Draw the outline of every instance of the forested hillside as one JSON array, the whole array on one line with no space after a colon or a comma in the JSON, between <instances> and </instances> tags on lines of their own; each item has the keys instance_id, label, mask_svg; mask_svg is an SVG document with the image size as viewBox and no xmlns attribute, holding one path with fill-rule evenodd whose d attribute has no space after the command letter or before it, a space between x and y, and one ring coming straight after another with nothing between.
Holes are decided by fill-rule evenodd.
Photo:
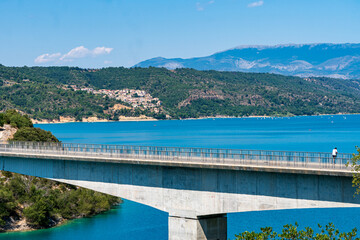
<instances>
[{"instance_id":1,"label":"forested hillside","mask_svg":"<svg viewBox=\"0 0 360 240\"><path fill-rule=\"evenodd\" d=\"M0 111L11 108L15 108L35 118L43 118L53 119L62 116L76 117L79 121L82 117L94 116L111 119L117 114L158 116L147 109L135 109L110 112L109 108L122 101L81 91L63 88L64 84L99 89L121 90L126 88L143 90L162 101L161 112L172 118L182 118L212 116L287 115L302 115L348 113L360 113L360 81L325 78L304 78L262 73L221 72L213 71L199 71L191 69L184 69L168 70L164 68L121 68L85 69L65 67L10 67L0 66Z\"/></svg>"}]
</instances>

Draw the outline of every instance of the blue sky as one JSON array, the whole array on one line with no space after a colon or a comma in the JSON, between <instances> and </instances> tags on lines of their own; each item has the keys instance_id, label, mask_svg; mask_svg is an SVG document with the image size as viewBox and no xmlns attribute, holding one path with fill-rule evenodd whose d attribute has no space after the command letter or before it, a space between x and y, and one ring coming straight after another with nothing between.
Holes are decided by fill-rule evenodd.
<instances>
[{"instance_id":1,"label":"blue sky","mask_svg":"<svg viewBox=\"0 0 360 240\"><path fill-rule=\"evenodd\" d=\"M264 44L268 45L288 43L317 43L321 42L342 43L360 43L360 0L163 0L152 1L148 0L48 0L0 0L0 63L7 66L39 66L62 65L86 67L131 66L143 60L160 56L169 58L176 57L187 58L207 55L241 45Z\"/></svg>"}]
</instances>

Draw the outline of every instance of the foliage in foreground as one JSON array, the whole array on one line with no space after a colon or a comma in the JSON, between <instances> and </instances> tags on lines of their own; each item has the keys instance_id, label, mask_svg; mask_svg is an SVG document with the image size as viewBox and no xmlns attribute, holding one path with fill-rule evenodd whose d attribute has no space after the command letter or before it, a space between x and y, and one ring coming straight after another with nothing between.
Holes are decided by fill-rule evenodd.
<instances>
[{"instance_id":1,"label":"foliage in foreground","mask_svg":"<svg viewBox=\"0 0 360 240\"><path fill-rule=\"evenodd\" d=\"M360 194L360 148L356 146L357 154L353 154L353 157L350 162L347 163L347 166L351 166L354 173L353 174L353 180L352 178L353 187L356 187L355 194Z\"/></svg>"},{"instance_id":2,"label":"foliage in foreground","mask_svg":"<svg viewBox=\"0 0 360 240\"><path fill-rule=\"evenodd\" d=\"M298 230L299 225L296 222L295 225L290 224L284 225L281 233L274 232L272 228L270 227L261 228L261 232L257 233L253 231L251 232L246 231L235 236L237 240L270 240L274 239L289 240L324 240L358 240L357 233L357 229L355 228L350 232L341 232L335 228L334 224L330 223L324 227L318 225L320 230L316 233L311 227L306 227L305 230Z\"/></svg>"},{"instance_id":3,"label":"foliage in foreground","mask_svg":"<svg viewBox=\"0 0 360 240\"><path fill-rule=\"evenodd\" d=\"M25 217L28 224L35 228L45 228L53 226L65 219L71 219L90 216L110 209L112 205L116 204L120 202L120 198L115 197L90 190L31 176L26 176L9 172L1 171L0 176L0 229L3 230L10 218L17 219Z\"/></svg>"}]
</instances>

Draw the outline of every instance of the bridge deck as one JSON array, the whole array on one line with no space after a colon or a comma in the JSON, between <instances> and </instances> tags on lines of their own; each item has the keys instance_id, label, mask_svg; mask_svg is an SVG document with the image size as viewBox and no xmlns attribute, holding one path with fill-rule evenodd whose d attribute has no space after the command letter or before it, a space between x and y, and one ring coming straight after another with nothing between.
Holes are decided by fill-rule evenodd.
<instances>
[{"instance_id":1,"label":"bridge deck","mask_svg":"<svg viewBox=\"0 0 360 240\"><path fill-rule=\"evenodd\" d=\"M56 159L79 161L89 161L155 165L179 167L204 168L212 168L238 170L275 172L308 174L342 176L352 176L352 172L350 167L344 165L352 158L352 154L339 154L334 163L331 154L327 153L274 151L254 150L220 149L186 148L115 145L76 144L64 143L57 144L49 143L14 142L9 144L0 144L0 156L31 158Z\"/></svg>"}]
</instances>

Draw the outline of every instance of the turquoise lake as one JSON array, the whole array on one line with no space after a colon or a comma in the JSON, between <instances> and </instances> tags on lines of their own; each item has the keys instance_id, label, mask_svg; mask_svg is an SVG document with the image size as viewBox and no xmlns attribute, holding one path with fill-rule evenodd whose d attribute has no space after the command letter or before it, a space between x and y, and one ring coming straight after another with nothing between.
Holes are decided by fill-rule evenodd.
<instances>
[{"instance_id":1,"label":"turquoise lake","mask_svg":"<svg viewBox=\"0 0 360 240\"><path fill-rule=\"evenodd\" d=\"M153 121L135 122L79 123L53 124L44 124L35 126L52 131L62 142L162 146L253 149L296 151L329 152L336 146L340 152L349 153L355 152L355 146L360 144L360 115L337 115L331 116L296 117L286 118L237 118L186 120ZM74 220L62 226L50 229L20 233L0 233L0 239L18 240L51 240L76 239L80 240L111 239L167 239L167 213L126 200L121 204L108 212L91 218ZM253 212L228 214L228 238L233 239L235 234L247 230L253 230L258 231L260 227L273 226L278 232L284 224L299 222L300 227L310 226L316 228L318 223L324 225L332 221L341 231L349 231L356 226L360 230L360 208L354 208L338 209L307 209Z\"/></svg>"}]
</instances>

